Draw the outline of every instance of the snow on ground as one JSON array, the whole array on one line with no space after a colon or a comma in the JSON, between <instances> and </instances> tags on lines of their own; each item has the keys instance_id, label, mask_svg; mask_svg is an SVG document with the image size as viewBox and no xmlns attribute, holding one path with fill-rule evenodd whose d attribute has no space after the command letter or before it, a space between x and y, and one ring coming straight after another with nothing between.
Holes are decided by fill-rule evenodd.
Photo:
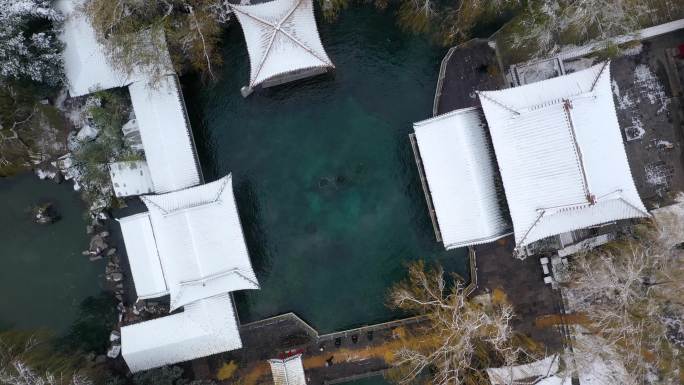
<instances>
[{"instance_id":1,"label":"snow on ground","mask_svg":"<svg viewBox=\"0 0 684 385\"><path fill-rule=\"evenodd\" d=\"M561 70L559 62L555 57L551 59L545 60L517 67L515 69L520 85L529 84L556 77L561 75Z\"/></svg>"},{"instance_id":2,"label":"snow on ground","mask_svg":"<svg viewBox=\"0 0 684 385\"><path fill-rule=\"evenodd\" d=\"M571 73L586 69L594 65L596 61L592 58L580 58L575 60L566 61L563 63L566 73Z\"/></svg>"},{"instance_id":3,"label":"snow on ground","mask_svg":"<svg viewBox=\"0 0 684 385\"><path fill-rule=\"evenodd\" d=\"M647 183L653 186L668 186L669 184L670 173L667 167L664 163L652 163L645 166L646 178Z\"/></svg>"},{"instance_id":4,"label":"snow on ground","mask_svg":"<svg viewBox=\"0 0 684 385\"><path fill-rule=\"evenodd\" d=\"M629 92L624 95L621 94L619 87L616 81L614 79L612 82L613 95L614 94L618 102L616 107L620 110L625 110L631 108L635 106L635 104Z\"/></svg>"},{"instance_id":5,"label":"snow on ground","mask_svg":"<svg viewBox=\"0 0 684 385\"><path fill-rule=\"evenodd\" d=\"M631 47L621 50L621 55L632 56L637 55L641 53L643 49L643 44L639 43Z\"/></svg>"},{"instance_id":6,"label":"snow on ground","mask_svg":"<svg viewBox=\"0 0 684 385\"><path fill-rule=\"evenodd\" d=\"M625 130L627 141L631 141L641 139L644 135L646 131L643 126L641 119L637 116L632 116L632 125L628 127L625 127Z\"/></svg>"},{"instance_id":7,"label":"snow on ground","mask_svg":"<svg viewBox=\"0 0 684 385\"><path fill-rule=\"evenodd\" d=\"M666 110L670 100L667 96L661 83L654 75L648 66L640 63L635 69L634 76L634 83L640 90L640 95L645 96L652 105L658 104L661 106L658 110L659 114Z\"/></svg>"},{"instance_id":8,"label":"snow on ground","mask_svg":"<svg viewBox=\"0 0 684 385\"><path fill-rule=\"evenodd\" d=\"M575 340L573 348L574 352L574 363L576 366L581 385L630 385L632 384L622 362L616 360L617 355L612 346L605 344L604 340L597 336L589 333L586 329L578 326L573 328Z\"/></svg>"}]
</instances>

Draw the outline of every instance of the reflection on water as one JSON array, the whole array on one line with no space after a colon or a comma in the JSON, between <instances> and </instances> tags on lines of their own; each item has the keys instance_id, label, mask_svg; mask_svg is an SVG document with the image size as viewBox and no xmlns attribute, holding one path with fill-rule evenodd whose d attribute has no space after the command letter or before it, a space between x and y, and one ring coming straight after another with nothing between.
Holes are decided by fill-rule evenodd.
<instances>
[{"instance_id":1,"label":"reflection on water","mask_svg":"<svg viewBox=\"0 0 684 385\"><path fill-rule=\"evenodd\" d=\"M0 178L0 270L0 330L10 328L29 329L44 328L60 334L67 331L79 312L79 306L83 300L100 292L100 275L104 269L103 264L90 262L80 252L88 247L88 238L85 232L86 223L83 218L84 208L70 184L57 185L52 182L38 180L34 175L25 174L10 178ZM32 205L48 201L53 202L62 219L52 225L40 225L33 223L29 210Z\"/></svg>"},{"instance_id":2,"label":"reflection on water","mask_svg":"<svg viewBox=\"0 0 684 385\"><path fill-rule=\"evenodd\" d=\"M238 294L240 316L242 323L292 310L322 332L389 319L394 315L384 305L387 287L404 276L404 262L415 258L436 259L459 273L466 271L465 254L462 250L447 253L435 241L408 139L412 122L429 117L440 61L444 51L421 38L402 33L394 26L394 18L366 7L346 10L335 24L319 23L323 42L337 68L334 74L257 92L243 100L238 89L248 80L248 60L240 29L233 26L226 36L222 79L214 87L203 87L196 78L183 79L186 99L205 176L209 182L233 171L236 195L249 249L262 289Z\"/></svg>"}]
</instances>

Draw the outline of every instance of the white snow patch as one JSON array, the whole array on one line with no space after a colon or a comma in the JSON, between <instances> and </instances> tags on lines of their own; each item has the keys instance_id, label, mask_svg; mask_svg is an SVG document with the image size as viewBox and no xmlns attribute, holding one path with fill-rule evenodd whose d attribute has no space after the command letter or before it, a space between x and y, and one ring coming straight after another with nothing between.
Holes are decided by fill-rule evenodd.
<instances>
[{"instance_id":1,"label":"white snow patch","mask_svg":"<svg viewBox=\"0 0 684 385\"><path fill-rule=\"evenodd\" d=\"M76 136L76 139L80 141L92 141L98 136L99 132L96 128L86 123L85 123Z\"/></svg>"},{"instance_id":2,"label":"white snow patch","mask_svg":"<svg viewBox=\"0 0 684 385\"><path fill-rule=\"evenodd\" d=\"M643 44L640 43L636 45L635 46L624 49L621 52L622 55L627 56L632 56L637 55L641 53L643 49Z\"/></svg>"},{"instance_id":3,"label":"white snow patch","mask_svg":"<svg viewBox=\"0 0 684 385\"><path fill-rule=\"evenodd\" d=\"M674 144L672 142L665 140L657 140L655 144L658 149L670 149L674 148Z\"/></svg>"},{"instance_id":4,"label":"white snow patch","mask_svg":"<svg viewBox=\"0 0 684 385\"><path fill-rule=\"evenodd\" d=\"M586 69L594 65L594 59L590 58L580 58L575 60L567 61L563 63L566 73L570 73L575 72Z\"/></svg>"},{"instance_id":5,"label":"white snow patch","mask_svg":"<svg viewBox=\"0 0 684 385\"><path fill-rule=\"evenodd\" d=\"M621 110L625 110L634 107L635 103L634 102L628 93L622 96L618 85L616 81L612 79L612 85L613 93L618 101L617 109Z\"/></svg>"},{"instance_id":6,"label":"white snow patch","mask_svg":"<svg viewBox=\"0 0 684 385\"><path fill-rule=\"evenodd\" d=\"M645 168L646 179L647 183L653 186L668 186L668 174L667 170L664 165L658 164L647 164Z\"/></svg>"},{"instance_id":7,"label":"white snow patch","mask_svg":"<svg viewBox=\"0 0 684 385\"><path fill-rule=\"evenodd\" d=\"M645 130L641 121L637 116L632 116L632 125L624 128L627 140L628 141L632 141L641 139L645 135Z\"/></svg>"},{"instance_id":8,"label":"white snow patch","mask_svg":"<svg viewBox=\"0 0 684 385\"><path fill-rule=\"evenodd\" d=\"M641 94L645 96L652 105L659 104L660 106L657 113L659 114L666 110L670 100L665 93L662 85L652 72L648 66L640 63L635 69L634 74L634 84L641 89Z\"/></svg>"}]
</instances>

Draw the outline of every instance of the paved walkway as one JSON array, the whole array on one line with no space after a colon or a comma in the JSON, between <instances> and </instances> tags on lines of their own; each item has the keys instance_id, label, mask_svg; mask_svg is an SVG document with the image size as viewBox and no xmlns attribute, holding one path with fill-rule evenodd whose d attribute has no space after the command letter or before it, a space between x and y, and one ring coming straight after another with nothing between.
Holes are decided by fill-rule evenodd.
<instances>
[{"instance_id":1,"label":"paved walkway","mask_svg":"<svg viewBox=\"0 0 684 385\"><path fill-rule=\"evenodd\" d=\"M481 245L475 247L478 275L478 288L474 294L491 293L498 289L505 294L509 303L513 306L516 316L512 323L515 330L529 337L552 352L558 351L563 347L562 334L554 327L537 327L536 322L546 316L559 314L561 307L561 299L559 293L543 282L543 272L538 257L529 257L524 260L517 259L512 256L514 245L513 235L492 243Z\"/></svg>"},{"instance_id":2,"label":"paved walkway","mask_svg":"<svg viewBox=\"0 0 684 385\"><path fill-rule=\"evenodd\" d=\"M490 47L486 40L475 39L455 47L451 48L443 60L440 70L440 74L437 86L433 110L434 115L443 114L450 111L463 108L472 107L480 105L475 92L479 90L482 91L499 89L504 87L505 81L497 63L495 50Z\"/></svg>"},{"instance_id":3,"label":"paved walkway","mask_svg":"<svg viewBox=\"0 0 684 385\"><path fill-rule=\"evenodd\" d=\"M283 357L287 352L302 352L308 385L319 385L344 381L376 374L389 368L387 361L393 351L399 346L401 337L418 333L422 325L420 318L411 318L323 335L319 335L312 327L292 313L283 315L240 326L243 345L249 348L213 356L208 359L209 373L216 374L224 364L232 362L237 364L237 370L226 383L240 377L242 385L273 384L267 359Z\"/></svg>"}]
</instances>

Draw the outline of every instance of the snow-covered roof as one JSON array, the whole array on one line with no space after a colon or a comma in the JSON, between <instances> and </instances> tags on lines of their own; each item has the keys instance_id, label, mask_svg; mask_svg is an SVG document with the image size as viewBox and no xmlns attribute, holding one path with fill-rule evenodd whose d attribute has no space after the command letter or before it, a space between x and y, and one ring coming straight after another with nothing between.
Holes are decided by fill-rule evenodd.
<instances>
[{"instance_id":1,"label":"snow-covered roof","mask_svg":"<svg viewBox=\"0 0 684 385\"><path fill-rule=\"evenodd\" d=\"M252 5L231 5L242 27L246 41L251 65L249 87L251 88L271 78L288 73L315 68L334 67L327 55L320 40L315 19L312 0L275 0Z\"/></svg>"},{"instance_id":2,"label":"snow-covered roof","mask_svg":"<svg viewBox=\"0 0 684 385\"><path fill-rule=\"evenodd\" d=\"M201 300L185 306L184 311L180 313L127 326L121 327L122 354L131 372L135 372L194 359L241 348L242 345L233 309L233 305L229 293L214 297Z\"/></svg>"},{"instance_id":3,"label":"snow-covered roof","mask_svg":"<svg viewBox=\"0 0 684 385\"><path fill-rule=\"evenodd\" d=\"M62 12L65 17L65 21L59 38L65 45L63 52L65 74L69 84L69 92L72 97L88 94L98 89L106 89L120 87L130 84L134 80L116 70L111 66L102 46L98 43L95 32L85 16L77 10L83 0L58 0L55 4L55 8Z\"/></svg>"},{"instance_id":4,"label":"snow-covered roof","mask_svg":"<svg viewBox=\"0 0 684 385\"><path fill-rule=\"evenodd\" d=\"M306 380L302 360L302 354L298 354L284 359L273 359L269 360L274 383L274 385L306 385Z\"/></svg>"},{"instance_id":5,"label":"snow-covered roof","mask_svg":"<svg viewBox=\"0 0 684 385\"><path fill-rule=\"evenodd\" d=\"M119 219L120 224L136 292L138 298L143 299L159 297L169 293L162 269L161 263L153 231L148 213L143 213L126 217Z\"/></svg>"},{"instance_id":6,"label":"snow-covered roof","mask_svg":"<svg viewBox=\"0 0 684 385\"><path fill-rule=\"evenodd\" d=\"M146 82L138 82L131 84L129 88L132 104L136 117L155 191L159 193L174 191L197 185L201 180L198 163L196 159L192 133L187 116L182 95L175 75L170 75L162 78L158 83L151 86Z\"/></svg>"},{"instance_id":7,"label":"snow-covered roof","mask_svg":"<svg viewBox=\"0 0 684 385\"><path fill-rule=\"evenodd\" d=\"M148 208L163 271L169 291L172 310L201 299L236 290L260 288L251 265L238 214L232 188L232 179L229 175L214 182L162 195L148 195L141 198Z\"/></svg>"},{"instance_id":8,"label":"snow-covered roof","mask_svg":"<svg viewBox=\"0 0 684 385\"><path fill-rule=\"evenodd\" d=\"M83 4L83 0L57 0L54 7L62 12L65 18L62 30L58 37L65 45L62 55L64 62L65 75L69 84L69 93L71 97L86 95L95 91L126 86L134 82L148 82L151 75L147 72L159 72L173 74L174 72L169 53L164 39L157 46L163 48L158 52L159 62L151 68L137 67L129 75L115 68L108 57L104 47L98 42L96 33L86 16L79 8ZM140 33L138 37L141 44L151 43L152 35L148 32Z\"/></svg>"},{"instance_id":9,"label":"snow-covered roof","mask_svg":"<svg viewBox=\"0 0 684 385\"><path fill-rule=\"evenodd\" d=\"M423 121L414 124L415 135L444 245L448 249L492 241L510 232L510 223L500 204L496 178L496 166L492 148L486 132L486 126L483 121L482 112L478 107L458 110Z\"/></svg>"},{"instance_id":10,"label":"snow-covered roof","mask_svg":"<svg viewBox=\"0 0 684 385\"><path fill-rule=\"evenodd\" d=\"M154 192L154 188L150 174L150 171L145 161L125 161L121 162L116 162L109 165L110 175L116 197L124 197L136 195L148 194Z\"/></svg>"},{"instance_id":11,"label":"snow-covered roof","mask_svg":"<svg viewBox=\"0 0 684 385\"><path fill-rule=\"evenodd\" d=\"M513 366L509 366L498 368L490 368L486 369L490 382L494 385L504 385L515 384L524 379L535 379L550 377L557 373L559 369L559 359L558 355L551 355L543 359L526 364ZM522 382L519 383L535 383L530 381Z\"/></svg>"},{"instance_id":12,"label":"snow-covered roof","mask_svg":"<svg viewBox=\"0 0 684 385\"><path fill-rule=\"evenodd\" d=\"M479 92L479 97L487 120L513 223L517 248L556 234L616 220L649 216L635 188L627 159L616 114L611 87L609 62L567 75L510 89Z\"/></svg>"}]
</instances>

